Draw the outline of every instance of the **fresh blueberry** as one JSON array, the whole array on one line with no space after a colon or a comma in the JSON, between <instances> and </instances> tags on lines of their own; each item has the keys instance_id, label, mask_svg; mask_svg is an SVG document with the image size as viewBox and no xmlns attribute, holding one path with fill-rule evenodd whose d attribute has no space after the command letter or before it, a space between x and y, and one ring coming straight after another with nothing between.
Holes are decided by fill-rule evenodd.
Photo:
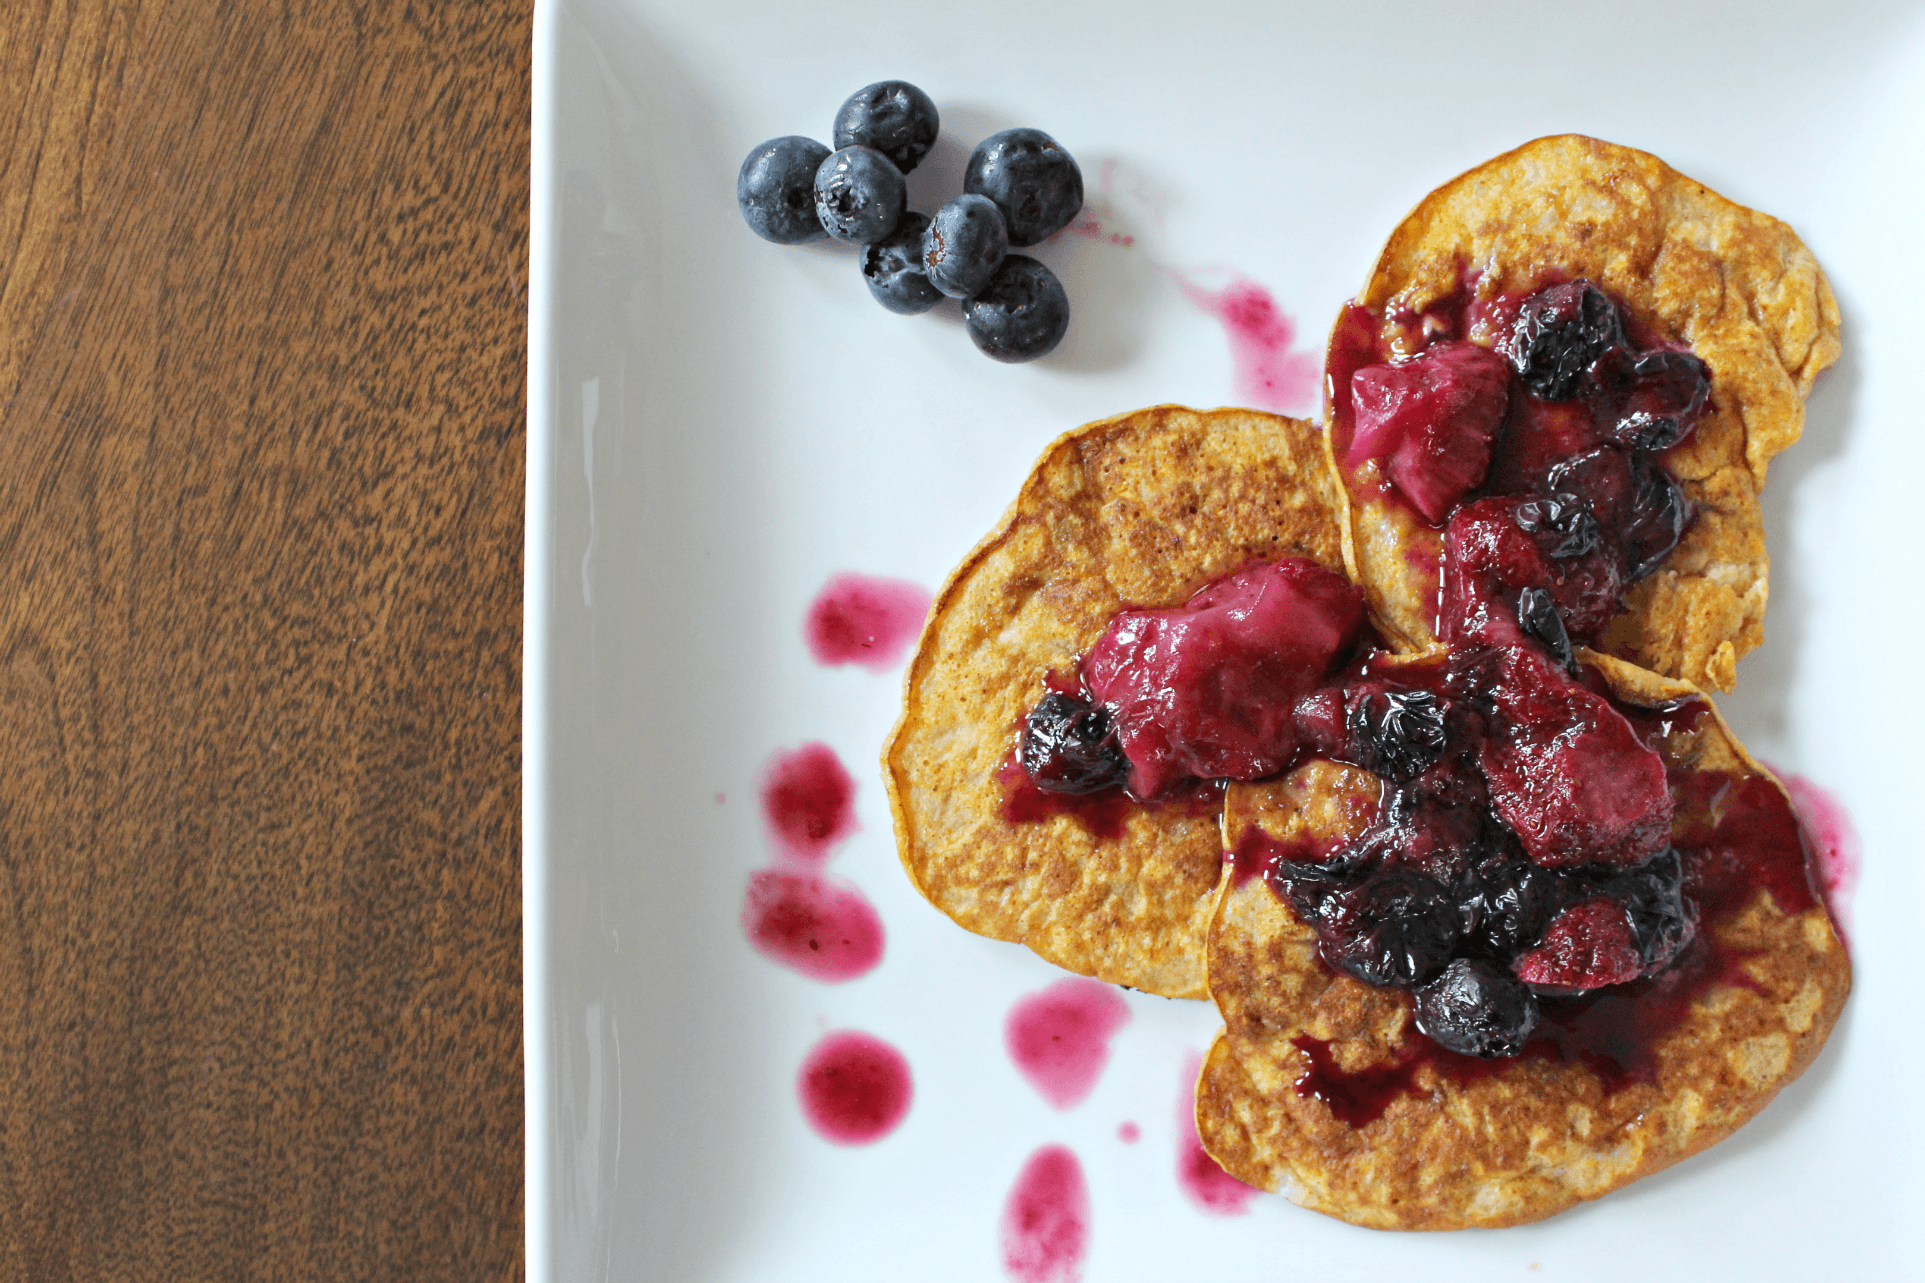
<instances>
[{"instance_id":1,"label":"fresh blueberry","mask_svg":"<svg viewBox=\"0 0 1925 1283\"><path fill-rule=\"evenodd\" d=\"M1017 755L1025 772L1037 786L1048 791L1069 794L1088 794L1125 783L1129 764L1115 736L1109 711L1070 694L1050 691L1027 717Z\"/></svg>"},{"instance_id":2,"label":"fresh blueberry","mask_svg":"<svg viewBox=\"0 0 1925 1283\"><path fill-rule=\"evenodd\" d=\"M1355 698L1349 713L1349 726L1359 763L1379 776L1400 783L1410 781L1428 769L1442 753L1446 742L1444 709L1437 696L1427 690L1365 690Z\"/></svg>"},{"instance_id":3,"label":"fresh blueberry","mask_svg":"<svg viewBox=\"0 0 1925 1283\"><path fill-rule=\"evenodd\" d=\"M864 245L881 241L894 231L906 209L906 186L901 173L888 158L872 148L850 145L831 154L819 164L814 180L815 211L823 228L834 240Z\"/></svg>"},{"instance_id":4,"label":"fresh blueberry","mask_svg":"<svg viewBox=\"0 0 1925 1283\"><path fill-rule=\"evenodd\" d=\"M1524 589L1520 595L1518 607L1518 623L1523 632L1541 642L1559 665L1567 670L1575 670L1575 656L1567 629L1551 595L1546 589L1533 587Z\"/></svg>"},{"instance_id":5,"label":"fresh blueberry","mask_svg":"<svg viewBox=\"0 0 1925 1283\"><path fill-rule=\"evenodd\" d=\"M1012 363L1040 358L1057 347L1068 327L1070 309L1067 295L1059 280L1045 265L1024 255L1008 254L986 288L963 304L965 329L978 348L996 360Z\"/></svg>"},{"instance_id":6,"label":"fresh blueberry","mask_svg":"<svg viewBox=\"0 0 1925 1283\"><path fill-rule=\"evenodd\" d=\"M1518 313L1504 350L1521 378L1532 391L1549 400L1568 400L1579 393L1583 377L1607 350L1624 342L1622 319L1614 302L1589 282L1581 280L1546 288L1528 299Z\"/></svg>"},{"instance_id":7,"label":"fresh blueberry","mask_svg":"<svg viewBox=\"0 0 1925 1283\"><path fill-rule=\"evenodd\" d=\"M1462 927L1458 908L1438 882L1420 874L1398 871L1377 875L1354 890L1338 893L1321 914L1320 953L1330 966L1374 986L1408 988L1429 979L1448 962Z\"/></svg>"},{"instance_id":8,"label":"fresh blueberry","mask_svg":"<svg viewBox=\"0 0 1925 1283\"><path fill-rule=\"evenodd\" d=\"M1538 1019L1538 1005L1529 988L1509 973L1486 961L1459 959L1450 963L1435 979L1415 992L1415 1012L1418 1029L1444 1048L1460 1054L1488 1059L1515 1056L1522 1051Z\"/></svg>"},{"instance_id":9,"label":"fresh blueberry","mask_svg":"<svg viewBox=\"0 0 1925 1283\"><path fill-rule=\"evenodd\" d=\"M964 177L964 191L988 197L1001 209L1007 221L1009 242L1014 248L1035 245L1068 224L1083 205L1083 182L1079 167L1069 153L1047 134L1034 128L1016 128L995 134L978 145L968 161Z\"/></svg>"},{"instance_id":10,"label":"fresh blueberry","mask_svg":"<svg viewBox=\"0 0 1925 1283\"><path fill-rule=\"evenodd\" d=\"M939 116L933 101L921 89L905 81L889 80L870 85L847 98L835 116L833 135L836 149L859 144L883 153L905 175L915 168L932 146L939 132Z\"/></svg>"},{"instance_id":11,"label":"fresh blueberry","mask_svg":"<svg viewBox=\"0 0 1925 1283\"><path fill-rule=\"evenodd\" d=\"M1549 556L1557 561L1585 555L1596 547L1599 537L1598 523L1586 504L1574 494L1556 493L1547 497L1530 500L1518 506L1514 514L1515 524L1528 533L1551 532L1560 536L1559 542L1549 550Z\"/></svg>"},{"instance_id":12,"label":"fresh blueberry","mask_svg":"<svg viewBox=\"0 0 1925 1283\"><path fill-rule=\"evenodd\" d=\"M936 305L943 297L924 274L921 261L923 236L930 220L914 211L905 213L895 232L883 241L865 246L860 256L862 274L873 297L891 311L905 315L921 313Z\"/></svg>"},{"instance_id":13,"label":"fresh blueberry","mask_svg":"<svg viewBox=\"0 0 1925 1283\"><path fill-rule=\"evenodd\" d=\"M1003 216L992 201L983 196L964 194L940 207L923 236L922 265L929 282L944 294L958 299L974 296L990 283L1008 250L1008 238Z\"/></svg>"},{"instance_id":14,"label":"fresh blueberry","mask_svg":"<svg viewBox=\"0 0 1925 1283\"><path fill-rule=\"evenodd\" d=\"M748 226L760 237L779 244L795 244L817 239L825 233L814 206L814 187L817 170L830 154L829 148L807 137L787 136L769 140L752 149L739 170L737 189L738 205Z\"/></svg>"}]
</instances>

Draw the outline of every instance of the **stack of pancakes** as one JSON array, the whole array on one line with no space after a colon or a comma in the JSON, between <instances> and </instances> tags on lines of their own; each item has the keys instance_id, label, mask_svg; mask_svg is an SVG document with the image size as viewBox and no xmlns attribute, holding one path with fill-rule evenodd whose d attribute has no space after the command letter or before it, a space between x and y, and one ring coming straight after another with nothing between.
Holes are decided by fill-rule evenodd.
<instances>
[{"instance_id":1,"label":"stack of pancakes","mask_svg":"<svg viewBox=\"0 0 1925 1283\"><path fill-rule=\"evenodd\" d=\"M1201 584L1255 561L1298 556L1346 573L1363 589L1380 636L1407 655L1434 649L1420 551L1438 536L1403 507L1345 489L1321 426L1252 411L1161 406L1084 426L1049 447L1001 522L942 589L906 678L905 710L882 759L903 863L921 893L968 930L1022 943L1063 968L1170 997L1215 999L1226 1021L1198 1082L1197 1127L1211 1153L1234 1176L1355 1224L1412 1229L1508 1225L1539 1219L1668 1165L1731 1133L1813 1060L1844 1003L1850 965L1823 905L1788 913L1762 890L1746 911L1713 927L1745 952L1743 975L1712 986L1660 1042L1649 1081L1607 1084L1586 1065L1522 1057L1467 1079L1419 1068L1414 1087L1361 1127L1334 1117L1322 1098L1297 1091L1311 1037L1348 1073L1398 1063L1416 1038L1409 995L1333 973L1318 958L1315 936L1263 879L1231 879L1223 849L1247 825L1340 839L1368 775L1316 760L1282 779L1230 785L1222 807L1126 807L1119 834L1103 836L1068 811L1039 820L1006 818L1013 745L1051 675L1067 678L1119 609L1180 604ZM1529 291L1548 278L1588 278L1619 299L1642 332L1687 346L1711 369L1711 403L1692 436L1666 460L1698 515L1663 566L1624 595L1621 612L1585 657L1624 704L1655 706L1733 684L1736 660L1760 641L1768 572L1758 502L1770 459L1800 435L1805 395L1839 351L1837 306L1813 258L1785 224L1733 204L1641 152L1572 136L1538 140L1481 166L1430 194L1394 232L1357 302L1378 318L1421 314L1474 279L1481 295ZM1660 751L1736 777L1765 774L1714 715ZM1393 352L1403 340L1389 319L1381 342Z\"/></svg>"}]
</instances>

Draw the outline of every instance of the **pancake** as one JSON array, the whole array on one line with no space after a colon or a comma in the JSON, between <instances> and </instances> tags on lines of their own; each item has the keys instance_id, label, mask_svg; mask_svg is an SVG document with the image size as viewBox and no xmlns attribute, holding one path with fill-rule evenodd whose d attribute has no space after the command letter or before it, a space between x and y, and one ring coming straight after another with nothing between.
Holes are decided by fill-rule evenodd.
<instances>
[{"instance_id":1,"label":"pancake","mask_svg":"<svg viewBox=\"0 0 1925 1283\"><path fill-rule=\"evenodd\" d=\"M1139 806L1115 797L1108 819L1121 825L1117 837L1098 836L1105 824L1062 810L1031 820L1011 819L1012 755L1025 716L1043 694L1050 672L1074 678L1078 657L1100 637L1118 609L1179 604L1204 582L1254 561L1297 555L1341 571L1338 502L1317 425L1254 411L1161 406L1086 425L1049 446L998 527L970 554L939 593L905 678L905 711L882 754L902 865L920 892L962 926L986 936L1018 942L1071 971L1171 997L1205 997L1204 944L1222 868L1219 806L1211 794L1195 805Z\"/></svg>"},{"instance_id":2,"label":"pancake","mask_svg":"<svg viewBox=\"0 0 1925 1283\"><path fill-rule=\"evenodd\" d=\"M1598 648L1652 670L1722 690L1732 689L1737 659L1761 642L1768 566L1757 498L1772 458L1798 438L1812 382L1840 353L1837 304L1813 256L1785 223L1733 203L1643 152L1573 135L1539 139L1479 166L1430 193L1393 232L1356 303L1370 311L1384 350L1407 356L1423 344L1417 317L1451 299L1474 276L1472 304L1567 279L1589 278L1625 304L1632 326L1657 343L1682 343L1711 367L1710 403L1692 436L1665 457L1698 516L1661 568L1626 592L1623 611L1601 636ZM1429 583L1441 537L1408 508L1372 494L1378 464L1369 461L1347 478L1346 553L1381 630L1411 650L1433 642ZM1500 336L1473 328L1466 338L1490 347Z\"/></svg>"},{"instance_id":3,"label":"pancake","mask_svg":"<svg viewBox=\"0 0 1925 1283\"><path fill-rule=\"evenodd\" d=\"M1603 675L1620 704L1666 710L1656 732L1678 806L1672 834L1702 907L1696 944L1659 976L1567 1001L1553 1030L1548 1015L1524 1054L1502 1061L1453 1060L1415 1030L1411 994L1338 975L1319 961L1317 938L1261 876L1230 881L1210 936L1209 985L1226 1023L1206 1061L1197 1090L1196 1123L1206 1149L1234 1177L1350 1223L1389 1230L1500 1227L1538 1220L1668 1166L1732 1133L1813 1061L1841 1010L1850 983L1849 963L1823 903L1812 893L1788 801L1775 780L1751 759L1696 688L1589 651L1579 654ZM1229 786L1225 829L1232 845L1251 823L1277 839L1333 845L1359 832L1375 784L1355 767L1313 761L1281 780ZM1611 1040L1615 1030L1653 1030L1639 1053ZM1779 862L1744 863L1775 840Z\"/></svg>"}]
</instances>

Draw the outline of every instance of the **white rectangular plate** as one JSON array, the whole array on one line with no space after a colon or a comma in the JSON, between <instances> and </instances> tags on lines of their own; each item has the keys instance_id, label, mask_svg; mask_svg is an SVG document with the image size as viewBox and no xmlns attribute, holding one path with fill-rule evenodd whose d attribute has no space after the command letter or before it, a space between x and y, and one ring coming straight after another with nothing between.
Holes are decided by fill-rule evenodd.
<instances>
[{"instance_id":1,"label":"white rectangular plate","mask_svg":"<svg viewBox=\"0 0 1925 1283\"><path fill-rule=\"evenodd\" d=\"M537 18L529 388L525 824L529 1277L538 1280L997 1280L1001 1207L1026 1157L1048 1142L1073 1148L1090 1182L1087 1280L1897 1278L1918 1268L1921 1178L1917 805L1925 697L1905 644L1925 631L1917 553L1925 459L1918 354L1925 325L1925 15L1916 4L1275 4L927 5L551 0ZM1818 1064L1736 1138L1663 1174L1530 1228L1413 1237L1362 1231L1265 1196L1236 1217L1206 1215L1176 1181L1183 1068L1218 1027L1212 1007L1127 994L1132 1016L1093 1095L1055 1111L1012 1068L1000 1033L1011 1004L1061 975L1023 949L970 936L920 900L898 869L875 758L900 702L898 675L816 664L802 640L803 612L836 572L897 577L932 589L995 521L1045 442L1076 424L1153 403L1230 404L1242 398L1224 329L1179 287L1248 278L1274 296L1309 360L1397 219L1438 182L1532 137L1578 131L1649 150L1731 198L1786 219L1824 264L1843 308L1847 352L1810 401L1806 438L1774 466L1764 505L1774 561L1768 637L1721 706L1755 753L1838 794L1864 840L1852 925L1857 991ZM919 83L942 108L945 141L911 181L912 207L928 211L956 191L961 159L982 136L1021 123L1049 130L1081 160L1094 222L1035 251L1066 280L1076 317L1062 349L1032 366L999 366L974 352L954 306L902 319L870 301L849 249L761 243L736 215L731 184L749 147L781 133L826 137L844 95L891 76ZM829 866L876 906L888 938L881 966L845 985L818 984L752 950L739 925L746 880L772 859L756 787L776 752L826 742L858 778L856 831ZM824 1032L848 1027L888 1039L911 1063L915 1099L901 1127L871 1146L835 1147L809 1129L795 1099L797 1066Z\"/></svg>"}]
</instances>

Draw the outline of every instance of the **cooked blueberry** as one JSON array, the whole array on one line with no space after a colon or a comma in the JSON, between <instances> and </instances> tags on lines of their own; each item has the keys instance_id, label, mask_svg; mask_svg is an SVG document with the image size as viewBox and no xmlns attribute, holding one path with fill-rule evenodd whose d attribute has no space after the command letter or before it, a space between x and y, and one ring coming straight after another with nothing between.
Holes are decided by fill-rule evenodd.
<instances>
[{"instance_id":1,"label":"cooked blueberry","mask_svg":"<svg viewBox=\"0 0 1925 1283\"><path fill-rule=\"evenodd\" d=\"M1709 366L1691 353L1672 351L1653 351L1640 356L1630 368L1630 389L1622 413L1614 429L1614 438L1621 444L1647 451L1666 450L1677 444L1692 427L1704 408L1710 388Z\"/></svg>"},{"instance_id":2,"label":"cooked blueberry","mask_svg":"<svg viewBox=\"0 0 1925 1283\"><path fill-rule=\"evenodd\" d=\"M836 114L833 133L836 149L857 145L880 151L905 175L914 169L933 145L939 130L939 116L934 103L921 89L905 81L889 80L870 85L847 98Z\"/></svg>"},{"instance_id":3,"label":"cooked blueberry","mask_svg":"<svg viewBox=\"0 0 1925 1283\"><path fill-rule=\"evenodd\" d=\"M1459 911L1438 882L1419 874L1400 871L1377 875L1356 889L1337 893L1322 914L1319 951L1330 966L1374 986L1409 988L1430 978L1449 961L1460 931Z\"/></svg>"},{"instance_id":4,"label":"cooked blueberry","mask_svg":"<svg viewBox=\"0 0 1925 1283\"><path fill-rule=\"evenodd\" d=\"M1564 560L1585 555L1595 548L1599 537L1597 521L1587 505L1577 495L1561 492L1520 504L1515 511L1514 518L1518 526L1528 533L1551 532L1560 536L1559 542L1548 553L1553 559Z\"/></svg>"},{"instance_id":5,"label":"cooked blueberry","mask_svg":"<svg viewBox=\"0 0 1925 1283\"><path fill-rule=\"evenodd\" d=\"M863 247L860 257L862 274L873 297L885 307L898 314L918 314L941 302L942 295L928 280L922 269L922 242L929 220L919 213L906 212L894 233L883 241Z\"/></svg>"},{"instance_id":6,"label":"cooked blueberry","mask_svg":"<svg viewBox=\"0 0 1925 1283\"><path fill-rule=\"evenodd\" d=\"M1634 486L1629 519L1621 537L1625 551L1624 562L1627 582L1634 582L1652 573L1678 543L1690 520L1690 508L1680 485L1665 469L1642 454L1635 454L1632 462Z\"/></svg>"},{"instance_id":7,"label":"cooked blueberry","mask_svg":"<svg viewBox=\"0 0 1925 1283\"><path fill-rule=\"evenodd\" d=\"M745 221L756 234L778 244L804 243L824 235L824 228L815 211L814 187L817 170L830 154L829 148L807 137L787 136L768 140L750 151L738 174L737 197Z\"/></svg>"},{"instance_id":8,"label":"cooked blueberry","mask_svg":"<svg viewBox=\"0 0 1925 1283\"><path fill-rule=\"evenodd\" d=\"M1624 340L1622 320L1615 303L1588 281L1575 281L1547 288L1529 298L1519 311L1504 350L1521 378L1535 393L1549 400L1569 400L1579 392L1584 375L1601 355Z\"/></svg>"},{"instance_id":9,"label":"cooked blueberry","mask_svg":"<svg viewBox=\"0 0 1925 1283\"><path fill-rule=\"evenodd\" d=\"M1086 794L1125 783L1128 771L1128 762L1116 739L1108 710L1065 692L1049 692L1027 718L1019 748L1019 762L1030 779L1041 789L1059 793Z\"/></svg>"},{"instance_id":10,"label":"cooked blueberry","mask_svg":"<svg viewBox=\"0 0 1925 1283\"><path fill-rule=\"evenodd\" d=\"M1273 887L1295 910L1302 921L1313 927L1320 927L1338 894L1359 886L1369 874L1369 864L1339 854L1326 861L1298 860L1281 860L1276 863L1270 876Z\"/></svg>"},{"instance_id":11,"label":"cooked blueberry","mask_svg":"<svg viewBox=\"0 0 1925 1283\"><path fill-rule=\"evenodd\" d=\"M1633 936L1647 972L1657 970L1670 962L1692 939L1696 930L1696 908L1684 894L1682 861L1675 849L1667 849L1641 866L1596 880L1599 891L1623 903L1632 926Z\"/></svg>"},{"instance_id":12,"label":"cooked blueberry","mask_svg":"<svg viewBox=\"0 0 1925 1283\"><path fill-rule=\"evenodd\" d=\"M1527 588L1519 595L1518 622L1524 632L1544 644L1558 664L1568 670L1575 668L1575 655L1565 624L1549 592L1541 588Z\"/></svg>"},{"instance_id":13,"label":"cooked blueberry","mask_svg":"<svg viewBox=\"0 0 1925 1283\"><path fill-rule=\"evenodd\" d=\"M1002 214L988 198L965 193L940 207L923 236L922 268L930 283L947 296L967 299L981 292L990 282L1006 255L1009 242Z\"/></svg>"},{"instance_id":14,"label":"cooked blueberry","mask_svg":"<svg viewBox=\"0 0 1925 1283\"><path fill-rule=\"evenodd\" d=\"M1504 970L1481 960L1459 959L1450 963L1435 979L1415 992L1415 1012L1418 1029L1443 1047L1460 1054L1490 1059L1514 1056L1522 1051L1538 1019L1538 1003L1528 987Z\"/></svg>"},{"instance_id":15,"label":"cooked blueberry","mask_svg":"<svg viewBox=\"0 0 1925 1283\"><path fill-rule=\"evenodd\" d=\"M1529 862L1519 854L1501 853L1482 860L1466 884L1460 904L1464 927L1464 949L1505 962L1537 941L1567 898L1563 880L1558 874Z\"/></svg>"},{"instance_id":16,"label":"cooked blueberry","mask_svg":"<svg viewBox=\"0 0 1925 1283\"><path fill-rule=\"evenodd\" d=\"M1006 218L1010 245L1018 248L1037 244L1069 223L1083 205L1083 183L1079 167L1069 153L1048 134L1033 128L1017 128L997 133L976 146L964 174L964 191L987 197L997 205Z\"/></svg>"},{"instance_id":17,"label":"cooked blueberry","mask_svg":"<svg viewBox=\"0 0 1925 1283\"><path fill-rule=\"evenodd\" d=\"M830 154L816 170L813 189L816 213L822 226L832 238L846 243L865 244L879 242L895 230L906 207L906 187L901 172L881 152L862 146L849 146Z\"/></svg>"},{"instance_id":18,"label":"cooked blueberry","mask_svg":"<svg viewBox=\"0 0 1925 1283\"><path fill-rule=\"evenodd\" d=\"M1360 765L1385 778L1400 783L1416 778L1433 764L1446 746L1444 707L1435 694L1427 690L1365 690L1356 696L1349 715L1350 728Z\"/></svg>"},{"instance_id":19,"label":"cooked blueberry","mask_svg":"<svg viewBox=\"0 0 1925 1283\"><path fill-rule=\"evenodd\" d=\"M965 329L980 351L997 360L1012 363L1034 360L1052 351L1062 339L1069 322L1069 300L1059 280L1045 265L1024 255L1008 254L986 288L963 304Z\"/></svg>"}]
</instances>

